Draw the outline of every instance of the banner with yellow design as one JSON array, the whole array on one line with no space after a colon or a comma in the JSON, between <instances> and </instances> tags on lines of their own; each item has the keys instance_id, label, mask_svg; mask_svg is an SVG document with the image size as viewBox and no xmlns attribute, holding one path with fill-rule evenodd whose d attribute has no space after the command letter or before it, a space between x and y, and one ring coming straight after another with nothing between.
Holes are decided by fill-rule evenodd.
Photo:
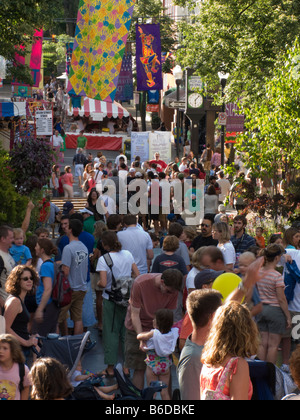
<instances>
[{"instance_id":1,"label":"banner with yellow design","mask_svg":"<svg viewBox=\"0 0 300 420\"><path fill-rule=\"evenodd\" d=\"M69 78L68 89L69 95L85 96L102 101L113 102L116 94L119 76L131 21L135 0L80 0L74 46L72 57Z\"/></svg>"}]
</instances>

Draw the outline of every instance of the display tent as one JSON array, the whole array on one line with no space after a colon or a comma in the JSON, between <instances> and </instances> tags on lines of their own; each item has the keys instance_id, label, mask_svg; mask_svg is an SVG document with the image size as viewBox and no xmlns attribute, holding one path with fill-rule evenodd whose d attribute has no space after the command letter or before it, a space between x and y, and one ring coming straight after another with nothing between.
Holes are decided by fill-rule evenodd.
<instances>
[{"instance_id":1,"label":"display tent","mask_svg":"<svg viewBox=\"0 0 300 420\"><path fill-rule=\"evenodd\" d=\"M91 117L95 121L103 121L105 117L112 118L118 118L129 117L130 113L120 104L116 102L112 103L101 101L96 100L86 97L82 98L81 107L73 107L71 100L68 109L67 115L77 117L77 116L84 117L82 116Z\"/></svg>"}]
</instances>

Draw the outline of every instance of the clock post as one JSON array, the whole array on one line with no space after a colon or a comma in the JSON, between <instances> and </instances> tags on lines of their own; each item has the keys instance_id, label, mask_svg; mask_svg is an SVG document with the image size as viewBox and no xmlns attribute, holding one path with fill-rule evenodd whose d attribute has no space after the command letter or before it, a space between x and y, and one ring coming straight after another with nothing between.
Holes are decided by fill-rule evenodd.
<instances>
[{"instance_id":1,"label":"clock post","mask_svg":"<svg viewBox=\"0 0 300 420\"><path fill-rule=\"evenodd\" d=\"M199 121L201 117L205 114L204 105L204 97L198 92L203 88L202 82L200 77L193 75L194 71L188 68L186 71L186 116L190 119L191 123L191 149L198 161L199 149Z\"/></svg>"}]
</instances>

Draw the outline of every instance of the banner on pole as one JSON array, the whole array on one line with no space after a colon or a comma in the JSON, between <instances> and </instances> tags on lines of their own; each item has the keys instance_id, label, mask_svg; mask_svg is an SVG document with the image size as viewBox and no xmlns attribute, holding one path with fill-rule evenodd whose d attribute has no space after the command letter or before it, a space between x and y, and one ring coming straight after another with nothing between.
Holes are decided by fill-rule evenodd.
<instances>
[{"instance_id":1,"label":"banner on pole","mask_svg":"<svg viewBox=\"0 0 300 420\"><path fill-rule=\"evenodd\" d=\"M117 90L115 98L116 101L129 101L133 99L133 84L132 61L132 55L130 52L129 54L125 54L123 58L121 70L118 83Z\"/></svg>"},{"instance_id":2,"label":"banner on pole","mask_svg":"<svg viewBox=\"0 0 300 420\"><path fill-rule=\"evenodd\" d=\"M113 102L115 98L121 66L131 22L135 0L110 0L103 2L99 0L80 0L74 46L69 77L68 92L73 95L86 96L90 98L102 101Z\"/></svg>"},{"instance_id":3,"label":"banner on pole","mask_svg":"<svg viewBox=\"0 0 300 420\"><path fill-rule=\"evenodd\" d=\"M33 79L33 83L32 87L40 87L41 75L42 53L43 33L43 29L39 30L35 30L33 40L32 46L29 54L26 54L26 56L22 56L17 53L15 55L16 60L19 64L24 65L28 63L31 73ZM26 85L20 81L13 81L11 85L18 86L30 86ZM23 51L25 46L18 46L19 51Z\"/></svg>"},{"instance_id":4,"label":"banner on pole","mask_svg":"<svg viewBox=\"0 0 300 420\"><path fill-rule=\"evenodd\" d=\"M136 24L136 58L137 80L137 90L141 91L154 90L163 90L161 48L160 29L160 24L142 24L140 25Z\"/></svg>"}]
</instances>

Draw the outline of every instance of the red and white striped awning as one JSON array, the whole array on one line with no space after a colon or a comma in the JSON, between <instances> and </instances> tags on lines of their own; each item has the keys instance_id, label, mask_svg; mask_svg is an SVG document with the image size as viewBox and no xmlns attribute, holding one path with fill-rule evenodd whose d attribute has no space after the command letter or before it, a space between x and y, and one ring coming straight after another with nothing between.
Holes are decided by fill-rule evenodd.
<instances>
[{"instance_id":1,"label":"red and white striped awning","mask_svg":"<svg viewBox=\"0 0 300 420\"><path fill-rule=\"evenodd\" d=\"M103 121L104 117L112 118L110 117L117 118L129 117L130 113L120 104L116 102L112 103L101 101L95 100L87 97L83 97L84 101L81 108L73 108L71 105L68 109L68 116L91 116L94 121Z\"/></svg>"}]
</instances>

